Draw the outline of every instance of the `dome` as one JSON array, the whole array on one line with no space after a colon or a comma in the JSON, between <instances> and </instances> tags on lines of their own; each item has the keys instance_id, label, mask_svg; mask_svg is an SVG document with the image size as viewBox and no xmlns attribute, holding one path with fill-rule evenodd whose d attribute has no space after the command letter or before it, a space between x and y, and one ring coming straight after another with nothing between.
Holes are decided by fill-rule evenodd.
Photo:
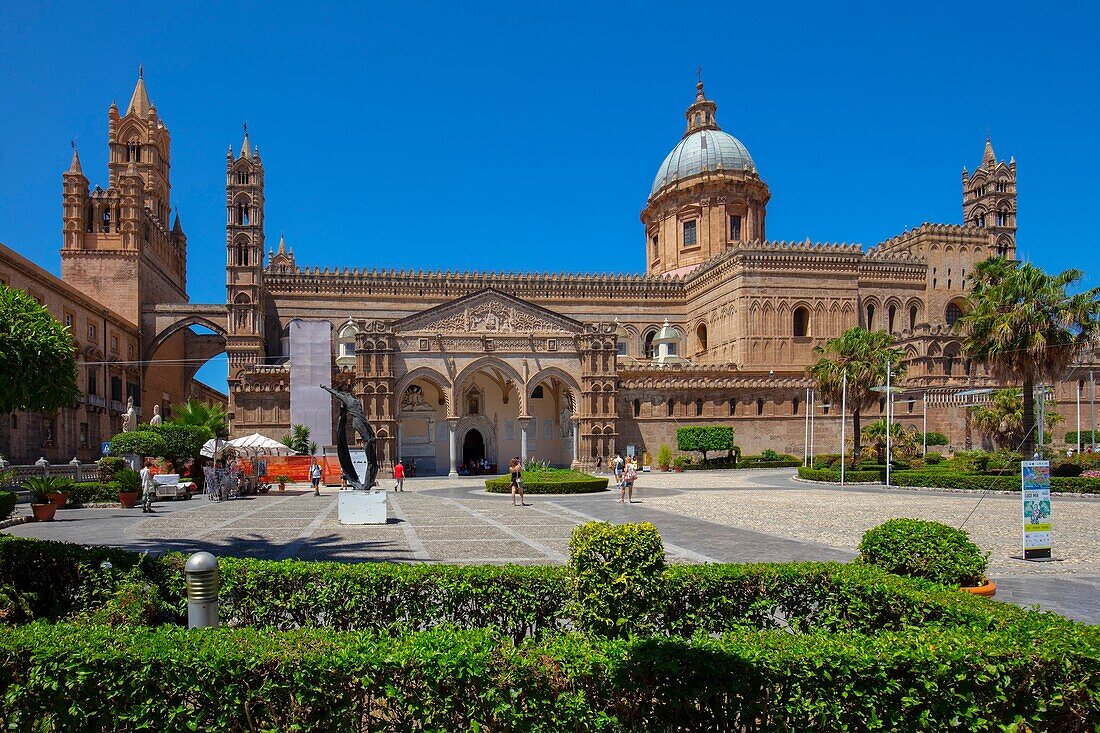
<instances>
[{"instance_id":1,"label":"dome","mask_svg":"<svg viewBox=\"0 0 1100 733\"><path fill-rule=\"evenodd\" d=\"M729 134L717 129L700 129L684 137L667 156L661 165L654 180L650 196L668 185L705 172L722 171L755 171L755 165L746 147L738 140Z\"/></svg>"}]
</instances>

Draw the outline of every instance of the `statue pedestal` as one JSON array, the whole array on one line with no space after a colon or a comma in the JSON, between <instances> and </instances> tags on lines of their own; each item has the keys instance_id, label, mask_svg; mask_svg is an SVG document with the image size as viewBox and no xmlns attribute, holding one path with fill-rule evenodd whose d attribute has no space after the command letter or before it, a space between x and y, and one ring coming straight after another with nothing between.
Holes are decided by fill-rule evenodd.
<instances>
[{"instance_id":1,"label":"statue pedestal","mask_svg":"<svg viewBox=\"0 0 1100 733\"><path fill-rule=\"evenodd\" d=\"M338 492L338 515L340 523L349 525L368 524L387 524L387 494L383 491L342 490Z\"/></svg>"}]
</instances>

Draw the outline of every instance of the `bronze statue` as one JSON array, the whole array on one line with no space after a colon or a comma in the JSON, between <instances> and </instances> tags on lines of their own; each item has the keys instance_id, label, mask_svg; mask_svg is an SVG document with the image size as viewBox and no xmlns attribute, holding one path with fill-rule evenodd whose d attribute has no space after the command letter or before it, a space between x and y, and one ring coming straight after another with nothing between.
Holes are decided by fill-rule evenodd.
<instances>
[{"instance_id":1,"label":"bronze statue","mask_svg":"<svg viewBox=\"0 0 1100 733\"><path fill-rule=\"evenodd\" d=\"M320 385L324 389L332 394L341 403L337 429L337 452L342 471L349 486L355 489L368 490L375 486L379 468L375 446L375 433L367 421L360 401L352 394ZM360 482L358 473L352 461L347 441L346 428L350 414L352 426L363 442L367 460L367 475L364 482Z\"/></svg>"}]
</instances>

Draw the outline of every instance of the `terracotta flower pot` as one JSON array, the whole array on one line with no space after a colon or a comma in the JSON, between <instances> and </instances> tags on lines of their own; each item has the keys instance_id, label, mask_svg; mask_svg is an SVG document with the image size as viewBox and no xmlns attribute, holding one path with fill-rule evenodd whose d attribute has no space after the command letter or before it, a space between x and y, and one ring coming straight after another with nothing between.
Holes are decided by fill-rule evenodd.
<instances>
[{"instance_id":1,"label":"terracotta flower pot","mask_svg":"<svg viewBox=\"0 0 1100 733\"><path fill-rule=\"evenodd\" d=\"M118 492L118 498L123 508L134 508L137 504L140 498L140 492Z\"/></svg>"},{"instance_id":2,"label":"terracotta flower pot","mask_svg":"<svg viewBox=\"0 0 1100 733\"><path fill-rule=\"evenodd\" d=\"M997 585L993 582L986 579L986 583L983 585L971 587L961 587L960 590L974 595L985 597L991 597L995 595Z\"/></svg>"},{"instance_id":3,"label":"terracotta flower pot","mask_svg":"<svg viewBox=\"0 0 1100 733\"><path fill-rule=\"evenodd\" d=\"M56 505L59 510L66 507L69 495L65 492L56 492L48 494L48 498L51 503Z\"/></svg>"},{"instance_id":4,"label":"terracotta flower pot","mask_svg":"<svg viewBox=\"0 0 1100 733\"><path fill-rule=\"evenodd\" d=\"M684 471L684 468L680 466L675 466L674 469L675 472L680 473Z\"/></svg>"},{"instance_id":5,"label":"terracotta flower pot","mask_svg":"<svg viewBox=\"0 0 1100 733\"><path fill-rule=\"evenodd\" d=\"M57 505L53 503L47 503L43 504L32 504L32 512L35 520L43 522L48 521L53 521L57 509Z\"/></svg>"},{"instance_id":6,"label":"terracotta flower pot","mask_svg":"<svg viewBox=\"0 0 1100 733\"><path fill-rule=\"evenodd\" d=\"M280 492L285 491L286 485L285 487L285 482L279 482L278 487Z\"/></svg>"},{"instance_id":7,"label":"terracotta flower pot","mask_svg":"<svg viewBox=\"0 0 1100 733\"><path fill-rule=\"evenodd\" d=\"M660 470L664 472L668 472L670 469L670 467L666 465L662 466L659 466Z\"/></svg>"}]
</instances>

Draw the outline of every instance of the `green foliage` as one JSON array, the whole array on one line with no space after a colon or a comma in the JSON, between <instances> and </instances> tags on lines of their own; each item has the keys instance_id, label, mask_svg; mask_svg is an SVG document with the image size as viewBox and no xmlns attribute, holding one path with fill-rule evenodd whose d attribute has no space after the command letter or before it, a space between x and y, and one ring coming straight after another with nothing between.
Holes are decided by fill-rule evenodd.
<instances>
[{"instance_id":1,"label":"green foliage","mask_svg":"<svg viewBox=\"0 0 1100 733\"><path fill-rule=\"evenodd\" d=\"M286 474L279 474L274 477L274 482L284 484L291 482L291 477Z\"/></svg>"},{"instance_id":2,"label":"green foliage","mask_svg":"<svg viewBox=\"0 0 1100 733\"><path fill-rule=\"evenodd\" d=\"M1024 437L1023 418L1023 401L1019 389L1006 389L994 392L988 404L973 407L973 424L982 433L988 435L1000 449L1010 449L1021 445ZM1045 413L1045 424L1044 443L1052 443L1056 426L1065 420L1063 416L1048 409Z\"/></svg>"},{"instance_id":3,"label":"green foliage","mask_svg":"<svg viewBox=\"0 0 1100 733\"><path fill-rule=\"evenodd\" d=\"M76 482L69 488L69 499L68 506L73 507L97 503L117 503L120 486L113 482L95 482Z\"/></svg>"},{"instance_id":4,"label":"green foliage","mask_svg":"<svg viewBox=\"0 0 1100 733\"><path fill-rule=\"evenodd\" d=\"M136 627L156 625L172 617L172 611L162 599L158 587L153 583L146 579L139 566L135 565L113 584L115 589L105 601L97 605L90 604L89 610L80 613L78 617L81 621L92 624L119 627ZM111 570L101 568L99 574L110 576Z\"/></svg>"},{"instance_id":5,"label":"green foliage","mask_svg":"<svg viewBox=\"0 0 1100 733\"><path fill-rule=\"evenodd\" d=\"M174 408L172 417L166 424L206 428L210 435L202 442L216 437L221 438L228 438L229 434L228 430L227 415L223 407L219 404L205 403L192 398L184 405Z\"/></svg>"},{"instance_id":6,"label":"green foliage","mask_svg":"<svg viewBox=\"0 0 1100 733\"><path fill-rule=\"evenodd\" d=\"M281 442L286 446L292 450L298 455L314 455L316 452L316 443L310 440L311 435L309 426L301 424L295 424L291 426L291 432L282 438Z\"/></svg>"},{"instance_id":7,"label":"green foliage","mask_svg":"<svg viewBox=\"0 0 1100 733\"><path fill-rule=\"evenodd\" d=\"M682 470L690 463L690 459L685 456L681 455L677 455L673 460L673 466L681 470Z\"/></svg>"},{"instance_id":8,"label":"green foliage","mask_svg":"<svg viewBox=\"0 0 1100 733\"><path fill-rule=\"evenodd\" d=\"M820 357L807 371L820 394L836 405L842 404L846 374L846 396L848 409L852 410L854 450L852 459L853 465L861 452L860 444L861 436L860 420L861 412L879 399L879 395L873 388L886 384L887 366L896 381L905 375L902 350L893 347L894 337L884 331L872 332L857 326L846 331L839 337L831 339L823 346L815 347L814 354Z\"/></svg>"},{"instance_id":9,"label":"green foliage","mask_svg":"<svg viewBox=\"0 0 1100 733\"><path fill-rule=\"evenodd\" d=\"M579 629L592 633L616 638L652 632L656 625L655 611L662 602L663 592L662 574L666 565L662 540L655 526L649 523L614 525L604 522L591 521L574 529L569 546L574 595L573 612Z\"/></svg>"},{"instance_id":10,"label":"green foliage","mask_svg":"<svg viewBox=\"0 0 1100 733\"><path fill-rule=\"evenodd\" d=\"M933 431L925 432L925 439L928 446L945 446L949 445L949 439L945 434Z\"/></svg>"},{"instance_id":11,"label":"green foliage","mask_svg":"<svg viewBox=\"0 0 1100 733\"><path fill-rule=\"evenodd\" d=\"M841 476L839 464L834 468L816 468L798 467L798 477L807 480L839 483ZM882 479L880 470L869 470L847 469L844 476L845 483L881 483Z\"/></svg>"},{"instance_id":12,"label":"green foliage","mask_svg":"<svg viewBox=\"0 0 1100 733\"><path fill-rule=\"evenodd\" d=\"M117 456L104 456L97 461L97 465L100 483L105 483L111 481L114 475L119 471L129 466L126 460Z\"/></svg>"},{"instance_id":13,"label":"green foliage","mask_svg":"<svg viewBox=\"0 0 1100 733\"><path fill-rule=\"evenodd\" d=\"M522 475L525 494L568 494L591 493L607 490L609 478L600 478L571 469L557 468L529 463L524 469ZM509 493L511 481L509 474L485 480L486 491L493 493Z\"/></svg>"},{"instance_id":14,"label":"green foliage","mask_svg":"<svg viewBox=\"0 0 1100 733\"><path fill-rule=\"evenodd\" d=\"M70 330L54 319L46 309L25 292L0 283L0 375L0 416L19 410L50 413L76 404L80 394L76 384L76 362L74 341Z\"/></svg>"},{"instance_id":15,"label":"green foliage","mask_svg":"<svg viewBox=\"0 0 1100 733\"><path fill-rule=\"evenodd\" d=\"M922 435L918 432L906 429L900 422L890 422L890 450L892 459L911 456L920 451ZM887 432L885 419L880 419L869 424L862 429L864 438L873 446L879 463L885 465L886 459L886 438Z\"/></svg>"},{"instance_id":16,"label":"green foliage","mask_svg":"<svg viewBox=\"0 0 1100 733\"><path fill-rule=\"evenodd\" d=\"M158 457L164 456L167 449L165 441L161 433L153 426L143 425L136 430L117 434L110 440L110 452L117 457L127 453L145 457L149 456Z\"/></svg>"},{"instance_id":17,"label":"green foliage","mask_svg":"<svg viewBox=\"0 0 1100 733\"><path fill-rule=\"evenodd\" d=\"M781 454L773 450L769 449L764 451L759 455L750 455L742 456L736 465L738 469L797 467L802 465L802 460L790 454Z\"/></svg>"},{"instance_id":18,"label":"green foliage","mask_svg":"<svg viewBox=\"0 0 1100 733\"><path fill-rule=\"evenodd\" d=\"M707 462L707 453L714 451L729 451L734 449L734 431L732 427L722 426L679 427L676 432L678 451L695 451L703 453L703 461Z\"/></svg>"},{"instance_id":19,"label":"green foliage","mask_svg":"<svg viewBox=\"0 0 1100 733\"><path fill-rule=\"evenodd\" d=\"M33 503L40 504L48 503L48 495L52 493L58 493L65 492L71 487L73 482L68 478L39 476L30 478L25 480L23 485L25 489L29 491L33 498Z\"/></svg>"},{"instance_id":20,"label":"green foliage","mask_svg":"<svg viewBox=\"0 0 1100 733\"><path fill-rule=\"evenodd\" d=\"M208 426L185 424L171 422L152 427L164 441L163 456L176 472L182 472L188 461L199 461L201 448L207 441L215 437Z\"/></svg>"},{"instance_id":21,"label":"green foliage","mask_svg":"<svg viewBox=\"0 0 1100 733\"><path fill-rule=\"evenodd\" d=\"M113 477L113 481L121 492L142 492L142 480L139 472L128 467L117 472Z\"/></svg>"},{"instance_id":22,"label":"green foliage","mask_svg":"<svg viewBox=\"0 0 1100 733\"><path fill-rule=\"evenodd\" d=\"M935 465L940 464L943 460L943 456L939 453L933 452L929 452L922 457L925 463L929 465Z\"/></svg>"},{"instance_id":23,"label":"green foliage","mask_svg":"<svg viewBox=\"0 0 1100 733\"><path fill-rule=\"evenodd\" d=\"M665 444L660 444L657 454L657 463L660 468L665 468L671 465L672 452L669 446Z\"/></svg>"},{"instance_id":24,"label":"green foliage","mask_svg":"<svg viewBox=\"0 0 1100 733\"><path fill-rule=\"evenodd\" d=\"M969 538L966 532L938 522L897 517L865 532L859 546L861 562L900 575L927 580L954 587L972 587L984 584L989 552L984 554Z\"/></svg>"},{"instance_id":25,"label":"green foliage","mask_svg":"<svg viewBox=\"0 0 1100 733\"><path fill-rule=\"evenodd\" d=\"M765 449L760 455L760 459L764 461L774 461L781 460L781 455L772 449Z\"/></svg>"},{"instance_id":26,"label":"green foliage","mask_svg":"<svg viewBox=\"0 0 1100 733\"><path fill-rule=\"evenodd\" d=\"M15 509L17 496L14 492L6 491L0 491L0 522L11 516Z\"/></svg>"}]
</instances>

